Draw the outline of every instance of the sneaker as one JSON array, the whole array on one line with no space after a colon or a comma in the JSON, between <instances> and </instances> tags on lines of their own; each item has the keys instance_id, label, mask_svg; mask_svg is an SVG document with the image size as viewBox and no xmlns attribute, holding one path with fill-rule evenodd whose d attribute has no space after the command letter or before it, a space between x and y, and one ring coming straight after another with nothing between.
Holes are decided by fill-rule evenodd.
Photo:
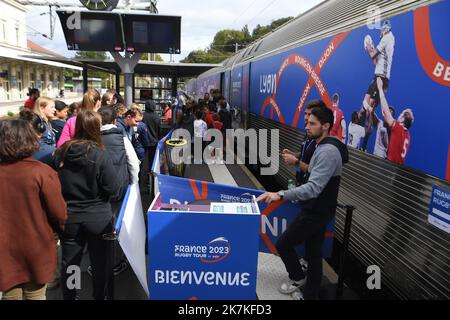
<instances>
[{"instance_id":1,"label":"sneaker","mask_svg":"<svg viewBox=\"0 0 450 320\"><path fill-rule=\"evenodd\" d=\"M114 277L115 276L117 276L126 270L127 270L128 266L127 262L123 261L122 262L113 268Z\"/></svg>"},{"instance_id":2,"label":"sneaker","mask_svg":"<svg viewBox=\"0 0 450 320\"><path fill-rule=\"evenodd\" d=\"M302 293L299 289L295 291L291 294L292 299L295 300L304 300L304 298Z\"/></svg>"},{"instance_id":3,"label":"sneaker","mask_svg":"<svg viewBox=\"0 0 450 320\"><path fill-rule=\"evenodd\" d=\"M300 289L306 282L306 278L304 278L299 281L297 281L289 280L289 281L282 284L279 290L281 293L286 294L291 294L296 291Z\"/></svg>"},{"instance_id":4,"label":"sneaker","mask_svg":"<svg viewBox=\"0 0 450 320\"><path fill-rule=\"evenodd\" d=\"M87 271L87 272L92 278L92 266L88 266Z\"/></svg>"}]
</instances>

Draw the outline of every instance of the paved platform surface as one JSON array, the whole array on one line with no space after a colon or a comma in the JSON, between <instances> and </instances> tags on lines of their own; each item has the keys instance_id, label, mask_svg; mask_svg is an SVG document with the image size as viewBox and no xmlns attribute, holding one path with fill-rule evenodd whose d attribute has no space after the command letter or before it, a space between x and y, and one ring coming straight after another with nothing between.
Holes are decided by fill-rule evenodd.
<instances>
[{"instance_id":1,"label":"paved platform surface","mask_svg":"<svg viewBox=\"0 0 450 320\"><path fill-rule=\"evenodd\" d=\"M0 102L0 117L7 115L8 112L18 113L23 105L26 99L22 101L6 102ZM62 98L57 98L55 99L64 101L68 105L74 102L83 100L82 99L82 95L70 94L66 97Z\"/></svg>"},{"instance_id":2,"label":"paved platform surface","mask_svg":"<svg viewBox=\"0 0 450 320\"><path fill-rule=\"evenodd\" d=\"M257 284L256 295L259 300L293 300L291 296L282 294L278 290L280 284L288 279L286 270L280 258L276 255L264 253L259 253L258 258ZM263 189L259 183L244 166L236 165L197 165L186 168L186 177L199 179L212 182L225 183L236 186L242 186L257 189ZM131 268L129 268L121 274L115 277L114 287L115 287L115 300L146 300L147 296ZM324 259L323 264L323 276L320 295L320 299L325 300L334 300L335 296L337 280L337 275ZM83 258L81 266L82 275L81 284L82 290L79 290L78 297L81 300L92 300L92 280L87 271L89 264L89 258L87 252ZM62 293L60 287L51 290L47 290L47 298L50 300L62 300ZM357 295L346 286L344 289L343 299L348 300L354 300L359 299ZM151 200L148 193L141 192L144 211L149 207ZM144 171L148 169L148 164L144 163ZM141 190L145 190L145 186L141 184Z\"/></svg>"},{"instance_id":3,"label":"paved platform surface","mask_svg":"<svg viewBox=\"0 0 450 320\"><path fill-rule=\"evenodd\" d=\"M263 301L272 300L293 300L291 296L282 294L278 290L280 284L287 280L287 274L280 258L275 255L263 253L259 253L258 260L257 285L256 294L259 300ZM115 277L114 288L115 286L115 300L147 300L146 292L145 293L131 268L128 268L125 272ZM323 265L324 275L321 288L320 297L321 300L334 300L337 280L337 276L328 264L324 260ZM89 264L89 257L85 253L81 267L82 273L81 288L78 292L78 296L80 300L92 300L92 280L86 270ZM47 300L62 300L62 295L60 287L51 290L47 290ZM357 295L345 286L343 300L355 300L359 299Z\"/></svg>"},{"instance_id":4,"label":"paved platform surface","mask_svg":"<svg viewBox=\"0 0 450 320\"><path fill-rule=\"evenodd\" d=\"M259 300L294 300L291 296L280 293L278 290L281 284L282 283L288 280L287 272L281 259L276 255L264 253L259 253L258 260L257 287L257 295ZM338 278L333 269L323 259L323 277L321 286L320 299L323 300L335 300L336 287ZM343 300L357 300L358 298L355 292L344 286Z\"/></svg>"}]
</instances>

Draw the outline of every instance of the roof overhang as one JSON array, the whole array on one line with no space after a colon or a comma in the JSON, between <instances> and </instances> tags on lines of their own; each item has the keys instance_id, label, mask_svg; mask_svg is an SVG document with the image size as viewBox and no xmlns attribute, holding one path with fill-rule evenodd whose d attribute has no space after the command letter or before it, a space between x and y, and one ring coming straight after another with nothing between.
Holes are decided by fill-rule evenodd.
<instances>
[{"instance_id":1,"label":"roof overhang","mask_svg":"<svg viewBox=\"0 0 450 320\"><path fill-rule=\"evenodd\" d=\"M74 64L66 64L64 60L60 61L61 60L53 60L56 59L61 59L48 56L44 56L28 54L22 54L22 52L18 52L7 48L2 48L0 55L0 58L3 57L5 58L31 62L39 64L43 64L55 67L66 68L78 70L82 70L82 67L78 66Z\"/></svg>"},{"instance_id":2,"label":"roof overhang","mask_svg":"<svg viewBox=\"0 0 450 320\"><path fill-rule=\"evenodd\" d=\"M153 62L155 61L140 61L136 66L134 72L136 74L141 74L164 77L176 77L180 78L191 77L195 77L206 71L216 67L220 67L220 64L205 64L183 63ZM81 59L77 59L53 57L39 57L44 61L50 61L56 63L66 64L75 67L81 68L85 67L89 68L113 73L117 72L121 72L119 65L113 60ZM30 56L22 56L27 58Z\"/></svg>"}]
</instances>

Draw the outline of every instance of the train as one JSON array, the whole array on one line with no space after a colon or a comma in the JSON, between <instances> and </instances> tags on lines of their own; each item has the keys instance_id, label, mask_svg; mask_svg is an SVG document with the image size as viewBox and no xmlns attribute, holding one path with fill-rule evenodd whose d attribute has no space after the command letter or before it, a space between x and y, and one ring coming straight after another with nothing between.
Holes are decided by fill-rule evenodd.
<instances>
[{"instance_id":1,"label":"train","mask_svg":"<svg viewBox=\"0 0 450 320\"><path fill-rule=\"evenodd\" d=\"M364 128L364 136L356 147L349 147L350 161L344 170L338 202L355 206L349 249L350 256L363 269L375 266L380 267L382 286L399 299L450 299L450 218L448 206L441 210L433 209L433 195L441 195L446 203L450 191L450 1L327 0L321 3L251 44L223 62L221 67L214 68L187 82L185 88L187 94L199 98L212 89L219 88L234 110L234 122L244 129L278 129L280 134L280 148L296 150L306 137L303 120L304 105L311 99L322 99L329 107L340 111L342 115L340 138L348 143L351 132L349 124L357 124ZM392 128L386 126L381 108L371 101L370 88L381 74L387 79L385 89L393 120L409 135L401 146L387 145L389 149L399 147L400 159L394 160L386 153L376 153L379 130L387 130L389 139ZM277 185L286 188L288 179L294 177L294 169L280 161L280 170L273 178ZM346 212L338 208L336 215L335 238L338 244L342 242ZM367 102L372 103L373 117L381 121L371 124L356 117L366 110ZM409 124L404 126L405 113L409 113ZM369 56L372 49L378 51L378 57ZM271 144L270 134L264 143Z\"/></svg>"}]
</instances>

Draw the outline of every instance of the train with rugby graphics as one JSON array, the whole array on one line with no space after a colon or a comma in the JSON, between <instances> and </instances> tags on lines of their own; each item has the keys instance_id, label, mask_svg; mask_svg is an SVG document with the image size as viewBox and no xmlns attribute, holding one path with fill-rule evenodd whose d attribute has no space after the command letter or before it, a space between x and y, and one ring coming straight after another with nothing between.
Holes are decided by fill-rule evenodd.
<instances>
[{"instance_id":1,"label":"train with rugby graphics","mask_svg":"<svg viewBox=\"0 0 450 320\"><path fill-rule=\"evenodd\" d=\"M346 142L349 147L351 160L344 170L339 197L339 203L355 205L356 209L354 216L349 251L352 259L363 268L378 266L381 271L382 286L399 299L450 299L450 182L450 1L329 0L321 3L248 46L223 62L222 66L208 71L187 83L185 89L187 93L199 98L211 89L220 88L234 110L234 123L246 129L280 129L280 148L299 149L306 136L303 115L305 104L311 99L322 99L335 113L334 135ZM294 169L280 161L280 170L273 178L280 187L286 188L288 179L294 177ZM342 242L345 213L339 208L336 215L336 247ZM384 92L385 100L380 95L380 88ZM266 143L271 144L269 133Z\"/></svg>"}]
</instances>

